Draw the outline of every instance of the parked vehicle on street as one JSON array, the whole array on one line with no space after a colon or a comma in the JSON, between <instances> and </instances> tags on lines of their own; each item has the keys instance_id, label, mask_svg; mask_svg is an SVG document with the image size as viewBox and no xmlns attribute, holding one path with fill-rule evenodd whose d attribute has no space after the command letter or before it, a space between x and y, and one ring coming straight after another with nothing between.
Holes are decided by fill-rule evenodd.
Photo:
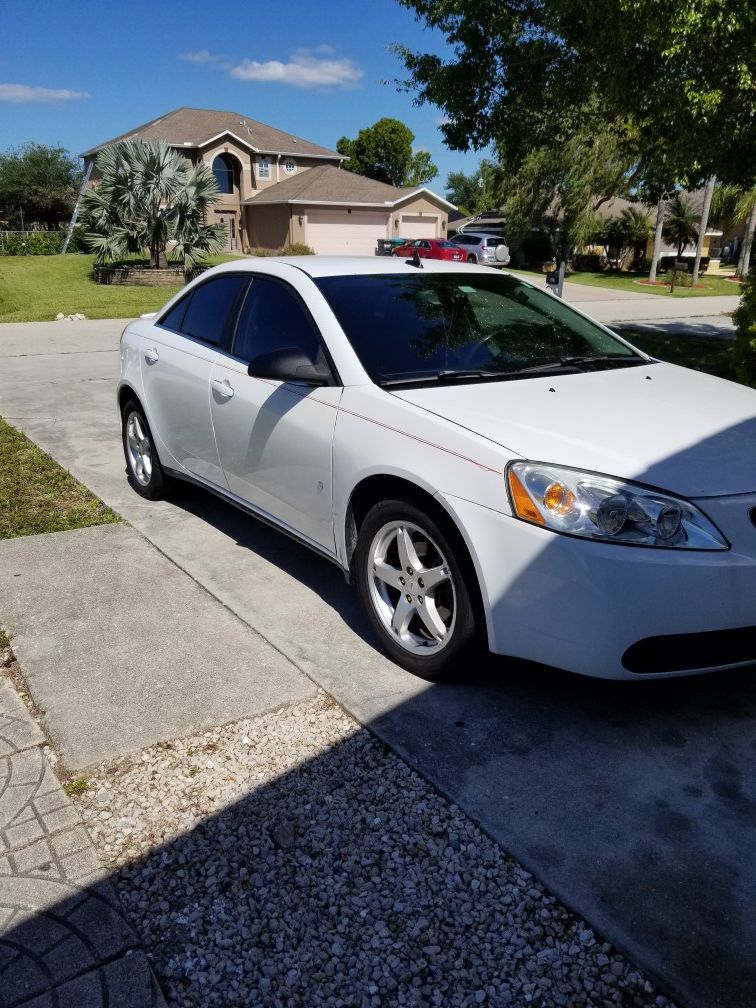
<instances>
[{"instance_id":1,"label":"parked vehicle on street","mask_svg":"<svg viewBox=\"0 0 756 1008\"><path fill-rule=\"evenodd\" d=\"M451 241L464 250L466 262L482 265L497 266L504 267L510 262L509 248L501 237L485 233L467 232L460 232L452 237Z\"/></svg>"},{"instance_id":2,"label":"parked vehicle on street","mask_svg":"<svg viewBox=\"0 0 756 1008\"><path fill-rule=\"evenodd\" d=\"M459 248L450 241L437 239L416 239L396 247L392 251L392 256L409 258L416 254L423 259L431 259L461 262L465 261L464 255Z\"/></svg>"},{"instance_id":3,"label":"parked vehicle on street","mask_svg":"<svg viewBox=\"0 0 756 1008\"><path fill-rule=\"evenodd\" d=\"M633 679L673 676L756 663L756 390L652 359L588 317L520 278L465 263L314 256L231 262L207 271L171 299L160 312L128 323L122 335L118 398L128 479L136 492L149 500L163 496L174 479L193 481L333 561L355 585L368 619L384 652L410 671L433 681L461 671L476 647L597 677Z\"/></svg>"}]
</instances>

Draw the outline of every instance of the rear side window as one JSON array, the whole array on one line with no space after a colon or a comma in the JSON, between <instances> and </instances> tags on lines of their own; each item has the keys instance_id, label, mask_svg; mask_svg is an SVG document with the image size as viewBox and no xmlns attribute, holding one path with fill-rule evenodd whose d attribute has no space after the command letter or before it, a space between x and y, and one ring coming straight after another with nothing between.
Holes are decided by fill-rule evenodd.
<instances>
[{"instance_id":1,"label":"rear side window","mask_svg":"<svg viewBox=\"0 0 756 1008\"><path fill-rule=\"evenodd\" d=\"M489 247L495 247L504 242L504 239L494 236L486 239L485 244Z\"/></svg>"},{"instance_id":2,"label":"rear side window","mask_svg":"<svg viewBox=\"0 0 756 1008\"><path fill-rule=\"evenodd\" d=\"M178 301L163 318L159 321L159 325L172 331L177 332L181 332L181 325L191 296L187 296Z\"/></svg>"},{"instance_id":3,"label":"rear side window","mask_svg":"<svg viewBox=\"0 0 756 1008\"><path fill-rule=\"evenodd\" d=\"M195 288L173 306L158 322L161 327L199 339L211 345L219 346L224 343L225 336L236 313L241 296L249 280L246 276L235 275L215 278Z\"/></svg>"},{"instance_id":4,"label":"rear side window","mask_svg":"<svg viewBox=\"0 0 756 1008\"><path fill-rule=\"evenodd\" d=\"M192 293L181 326L181 333L213 346L227 345L227 335L230 330L230 324L235 318L241 297L249 281L249 276L230 275L216 277L195 288Z\"/></svg>"}]
</instances>

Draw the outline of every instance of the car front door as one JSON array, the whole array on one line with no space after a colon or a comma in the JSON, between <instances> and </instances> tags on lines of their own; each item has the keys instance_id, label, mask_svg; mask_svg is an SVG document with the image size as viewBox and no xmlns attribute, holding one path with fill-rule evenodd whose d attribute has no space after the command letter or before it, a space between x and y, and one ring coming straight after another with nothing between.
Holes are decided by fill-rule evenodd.
<instances>
[{"instance_id":1,"label":"car front door","mask_svg":"<svg viewBox=\"0 0 756 1008\"><path fill-rule=\"evenodd\" d=\"M332 512L332 441L342 389L335 385L323 387L251 377L246 368L257 357L285 347L297 347L313 361L326 359L317 328L297 291L281 280L255 275L240 312L231 359L216 363L211 374L211 414L223 471L231 492L332 555L335 551Z\"/></svg>"},{"instance_id":2,"label":"car front door","mask_svg":"<svg viewBox=\"0 0 756 1008\"><path fill-rule=\"evenodd\" d=\"M222 360L231 338L230 328L241 297L249 281L242 274L216 277L194 288L165 314L140 341L141 367L146 409L152 432L164 449L160 454L168 464L224 488L225 482L213 433L210 410L210 385L212 368L217 361Z\"/></svg>"}]
</instances>

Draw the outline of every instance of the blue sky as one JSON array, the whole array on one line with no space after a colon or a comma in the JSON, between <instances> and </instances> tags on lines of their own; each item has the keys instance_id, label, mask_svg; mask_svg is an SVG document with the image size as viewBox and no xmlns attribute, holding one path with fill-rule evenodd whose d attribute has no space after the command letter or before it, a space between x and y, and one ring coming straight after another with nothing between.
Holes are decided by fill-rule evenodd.
<instances>
[{"instance_id":1,"label":"blue sky","mask_svg":"<svg viewBox=\"0 0 756 1008\"><path fill-rule=\"evenodd\" d=\"M443 193L448 171L475 171L481 154L450 152L444 147L438 127L443 114L433 106L414 107L412 94L400 93L392 81L403 74L400 62L387 48L396 41L418 50L444 53L444 38L421 27L396 0L271 0L267 2L209 3L205 0L133 0L90 2L86 0L3 0L0 12L0 151L30 141L59 145L78 153L181 105L230 110L333 148L341 135L351 136L385 115L403 120L415 134L415 147L430 150L440 173L430 186Z\"/></svg>"}]
</instances>

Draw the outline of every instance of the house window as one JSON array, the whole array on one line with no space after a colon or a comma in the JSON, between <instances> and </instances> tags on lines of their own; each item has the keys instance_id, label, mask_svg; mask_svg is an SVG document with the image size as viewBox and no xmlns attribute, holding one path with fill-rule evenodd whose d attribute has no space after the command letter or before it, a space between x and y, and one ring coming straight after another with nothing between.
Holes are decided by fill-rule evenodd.
<instances>
[{"instance_id":1,"label":"house window","mask_svg":"<svg viewBox=\"0 0 756 1008\"><path fill-rule=\"evenodd\" d=\"M224 154L220 154L214 160L212 166L212 170L218 185L219 192L223 194L230 194L234 192L234 176L233 163L229 157Z\"/></svg>"},{"instance_id":2,"label":"house window","mask_svg":"<svg viewBox=\"0 0 756 1008\"><path fill-rule=\"evenodd\" d=\"M291 158L287 158L284 163L284 169L287 174L293 174L296 172L297 168L296 162Z\"/></svg>"},{"instance_id":3,"label":"house window","mask_svg":"<svg viewBox=\"0 0 756 1008\"><path fill-rule=\"evenodd\" d=\"M266 158L260 158L257 163L257 174L259 179L270 179L270 161Z\"/></svg>"}]
</instances>

